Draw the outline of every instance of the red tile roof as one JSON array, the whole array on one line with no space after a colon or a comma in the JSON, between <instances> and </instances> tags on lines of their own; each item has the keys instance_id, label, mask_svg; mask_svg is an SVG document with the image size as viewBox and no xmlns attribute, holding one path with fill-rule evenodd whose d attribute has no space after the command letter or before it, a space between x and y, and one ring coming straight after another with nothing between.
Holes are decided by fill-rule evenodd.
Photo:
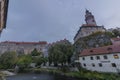
<instances>
[{"instance_id":1,"label":"red tile roof","mask_svg":"<svg viewBox=\"0 0 120 80\"><path fill-rule=\"evenodd\" d=\"M20 42L10 41L6 41L4 42L0 42L3 43L7 43L20 44L47 44L47 42L45 41L33 42Z\"/></svg>"},{"instance_id":2,"label":"red tile roof","mask_svg":"<svg viewBox=\"0 0 120 80\"><path fill-rule=\"evenodd\" d=\"M101 47L89 49L85 49L81 52L80 56L86 56L93 55L97 55L108 54L113 53L120 52L120 45L111 45L109 46Z\"/></svg>"},{"instance_id":3,"label":"red tile roof","mask_svg":"<svg viewBox=\"0 0 120 80\"><path fill-rule=\"evenodd\" d=\"M112 38L112 40L116 41L120 41L120 38Z\"/></svg>"}]
</instances>

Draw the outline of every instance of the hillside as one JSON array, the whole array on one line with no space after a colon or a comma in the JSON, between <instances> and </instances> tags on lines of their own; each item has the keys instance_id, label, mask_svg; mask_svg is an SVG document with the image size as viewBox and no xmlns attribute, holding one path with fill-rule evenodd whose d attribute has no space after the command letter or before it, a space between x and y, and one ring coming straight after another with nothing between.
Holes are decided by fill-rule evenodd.
<instances>
[{"instance_id":1,"label":"hillside","mask_svg":"<svg viewBox=\"0 0 120 80\"><path fill-rule=\"evenodd\" d=\"M77 54L75 54L78 58L78 56L83 49L85 49L99 47L110 45L113 43L111 42L110 38L113 37L112 33L108 32L97 32L95 33L94 33L88 36L81 38L77 41L74 43L74 47L76 52L75 53Z\"/></svg>"}]
</instances>

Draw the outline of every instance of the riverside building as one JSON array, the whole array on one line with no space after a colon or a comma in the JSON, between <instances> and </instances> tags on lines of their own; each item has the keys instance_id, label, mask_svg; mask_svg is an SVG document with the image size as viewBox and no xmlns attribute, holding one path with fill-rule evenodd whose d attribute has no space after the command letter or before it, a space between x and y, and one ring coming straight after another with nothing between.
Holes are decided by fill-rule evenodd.
<instances>
[{"instance_id":1,"label":"riverside building","mask_svg":"<svg viewBox=\"0 0 120 80\"><path fill-rule=\"evenodd\" d=\"M120 44L113 44L115 45L111 45L102 47L87 49L84 49L79 56L79 61L82 67L87 69L88 70L94 71L105 72L116 72L120 73Z\"/></svg>"}]
</instances>

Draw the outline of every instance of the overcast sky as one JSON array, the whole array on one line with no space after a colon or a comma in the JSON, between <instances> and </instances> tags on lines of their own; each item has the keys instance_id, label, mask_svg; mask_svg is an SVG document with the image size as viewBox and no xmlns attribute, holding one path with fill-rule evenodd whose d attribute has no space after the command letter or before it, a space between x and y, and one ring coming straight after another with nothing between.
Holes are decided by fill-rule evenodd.
<instances>
[{"instance_id":1,"label":"overcast sky","mask_svg":"<svg viewBox=\"0 0 120 80\"><path fill-rule=\"evenodd\" d=\"M98 25L104 25L106 29L107 28L111 28L120 27L120 0L9 0L8 18L7 25L6 29L4 30L1 36L0 41L7 41L5 40L14 41L43 41L52 42L66 38L72 42L73 42L73 39L79 28L84 22L85 24L84 17L85 13L85 9L88 9L95 17L96 21Z\"/></svg>"}]
</instances>

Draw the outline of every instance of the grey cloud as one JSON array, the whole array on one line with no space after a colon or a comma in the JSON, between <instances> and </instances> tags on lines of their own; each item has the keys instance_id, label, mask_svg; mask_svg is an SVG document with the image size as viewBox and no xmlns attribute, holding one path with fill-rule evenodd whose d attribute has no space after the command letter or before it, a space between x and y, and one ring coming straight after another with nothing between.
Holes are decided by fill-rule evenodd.
<instances>
[{"instance_id":1,"label":"grey cloud","mask_svg":"<svg viewBox=\"0 0 120 80\"><path fill-rule=\"evenodd\" d=\"M120 21L120 17L119 13L120 11L118 7L120 7L119 4L120 1L108 0L91 0L93 1L85 0L10 0L8 18L7 27L3 32L1 36L1 41L7 40L20 41L37 41L44 40L50 42L66 38L70 40L72 43L73 39L74 35L75 35L79 28L84 22L85 24L84 18L85 12L85 8L89 9L93 14L94 15L98 25L103 25L107 28L108 28L115 25L120 26L119 19ZM114 18L111 18L113 16L114 14ZM111 19L107 19L110 17Z\"/></svg>"}]
</instances>

